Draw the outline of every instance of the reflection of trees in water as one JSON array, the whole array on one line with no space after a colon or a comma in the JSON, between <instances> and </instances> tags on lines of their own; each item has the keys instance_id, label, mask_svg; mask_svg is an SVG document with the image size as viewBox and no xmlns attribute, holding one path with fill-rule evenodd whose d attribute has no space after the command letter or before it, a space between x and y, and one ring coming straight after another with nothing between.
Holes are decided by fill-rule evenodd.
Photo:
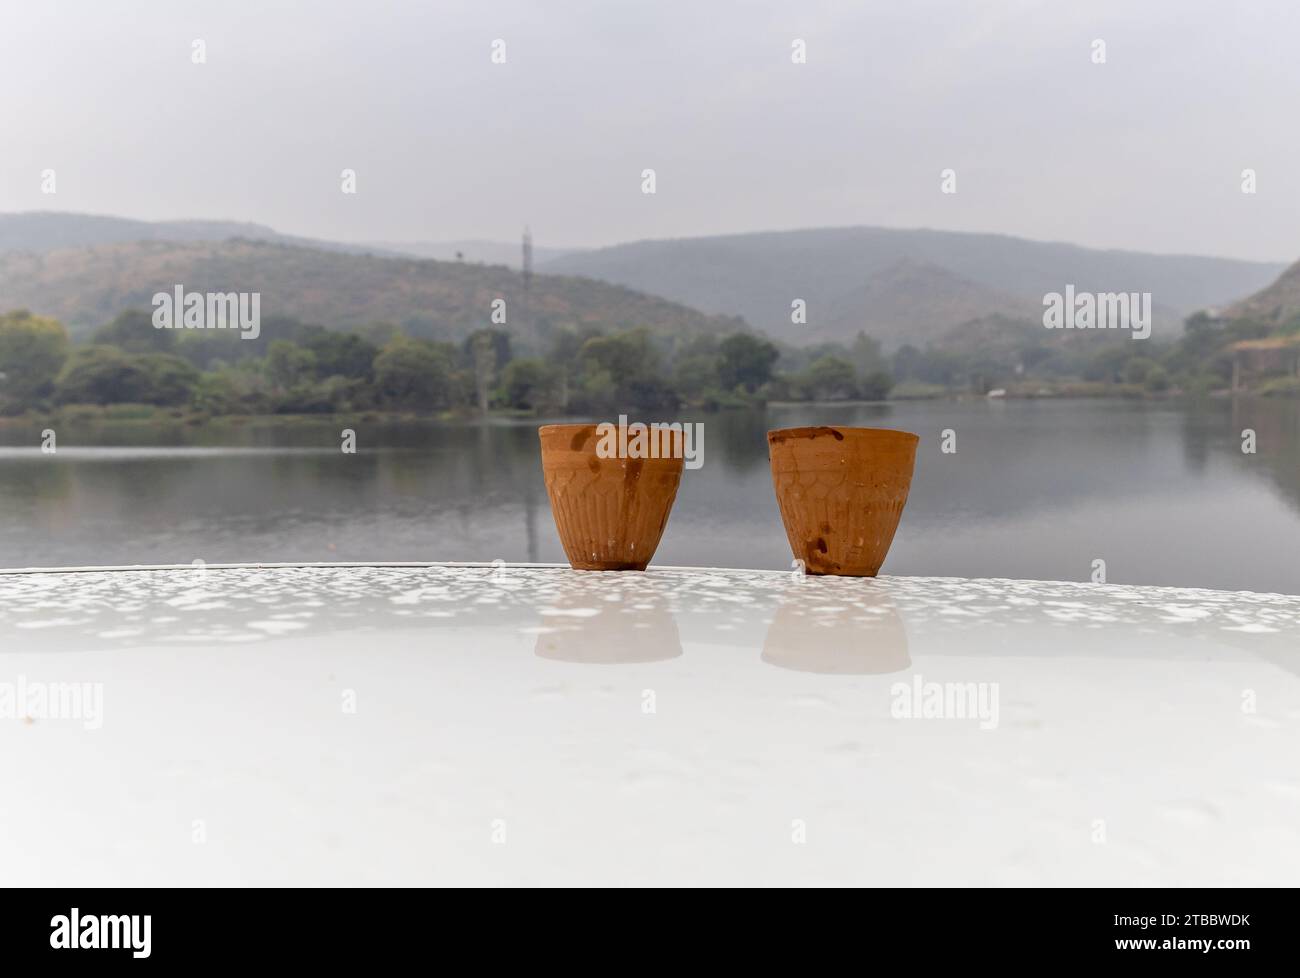
<instances>
[{"instance_id":1,"label":"reflection of trees in water","mask_svg":"<svg viewBox=\"0 0 1300 978\"><path fill-rule=\"evenodd\" d=\"M53 511L67 504L74 495L76 484L69 466L43 465L33 460L24 459L19 462L0 462L0 553L7 555L12 551L2 543L7 534L33 526L45 526L58 521L53 518ZM12 565L12 561L0 555L0 564Z\"/></svg>"},{"instance_id":2,"label":"reflection of trees in water","mask_svg":"<svg viewBox=\"0 0 1300 978\"><path fill-rule=\"evenodd\" d=\"M66 449L60 449L60 454L17 460L0 466L0 511L11 517L34 518L56 531L71 521L72 514L82 521L121 520L139 521L140 525L155 526L170 515L174 516L193 511L196 499L203 499L203 494L194 490L205 482L195 477L202 464L195 458L98 459L70 458Z\"/></svg>"},{"instance_id":3,"label":"reflection of trees in water","mask_svg":"<svg viewBox=\"0 0 1300 978\"><path fill-rule=\"evenodd\" d=\"M768 467L767 430L781 427L824 424L864 426L888 426L893 409L890 405L845 403L841 404L801 404L792 412L781 409L752 409L723 411L693 418L704 421L706 432L706 464L720 464L732 473L745 474Z\"/></svg>"},{"instance_id":4,"label":"reflection of trees in water","mask_svg":"<svg viewBox=\"0 0 1300 978\"><path fill-rule=\"evenodd\" d=\"M1300 403L1290 399L1278 401L1271 400L1238 398L1233 401L1232 431L1235 436L1235 450L1241 461L1261 463L1293 508L1300 509ZM1241 432L1242 428L1253 428L1256 433L1256 453L1250 456L1241 452Z\"/></svg>"},{"instance_id":5,"label":"reflection of trees in water","mask_svg":"<svg viewBox=\"0 0 1300 978\"><path fill-rule=\"evenodd\" d=\"M437 425L426 423L373 425L342 421L206 431L202 439L225 439L221 449L170 439L176 451L151 453L157 433L141 438L139 430L116 438L93 437L86 430L58 428L58 453L38 456L39 430L20 457L0 461L0 532L14 539L0 565L185 561L194 556L223 559L330 557L333 543L352 526L404 519L452 521L474 532L487 525L512 526L519 546L500 555L538 559L540 530L548 516L534 425ZM357 454L341 452L341 430L349 426L357 433ZM291 535L291 527L320 523L320 534L306 539ZM255 542L261 535L291 542L288 550ZM381 545L358 552L354 542L352 556L384 556ZM111 553L99 550L96 541L111 541ZM99 445L127 441L100 452Z\"/></svg>"},{"instance_id":6,"label":"reflection of trees in water","mask_svg":"<svg viewBox=\"0 0 1300 978\"><path fill-rule=\"evenodd\" d=\"M743 474L768 466L766 433L769 427L769 414L759 410L736 410L705 415L695 420L702 420L705 432L704 465L718 464L731 472Z\"/></svg>"},{"instance_id":7,"label":"reflection of trees in water","mask_svg":"<svg viewBox=\"0 0 1300 978\"><path fill-rule=\"evenodd\" d=\"M1226 459L1235 470L1266 478L1293 509L1300 511L1300 400L1239 397L1226 402L1191 402L1183 417L1184 453L1190 467L1202 471L1212 452ZM1256 452L1250 455L1242 451L1242 431L1249 428L1256 432Z\"/></svg>"},{"instance_id":8,"label":"reflection of trees in water","mask_svg":"<svg viewBox=\"0 0 1300 978\"><path fill-rule=\"evenodd\" d=\"M472 527L478 522L499 517L488 512L505 508L518 509L518 529L526 543L528 559L536 559L538 510L545 502L537 429L532 425L482 423L475 425L426 426L423 440L409 452L386 452L377 456L378 476L388 496L376 500L376 505L392 508L392 490L400 497L419 501L417 507L453 508L461 525Z\"/></svg>"},{"instance_id":9,"label":"reflection of trees in water","mask_svg":"<svg viewBox=\"0 0 1300 978\"><path fill-rule=\"evenodd\" d=\"M1182 419L1183 455L1185 463L1190 471L1200 474L1205 471L1212 449L1219 450L1216 441L1221 441L1226 428L1226 411L1224 403L1205 399L1196 399L1189 402Z\"/></svg>"},{"instance_id":10,"label":"reflection of trees in water","mask_svg":"<svg viewBox=\"0 0 1300 978\"><path fill-rule=\"evenodd\" d=\"M7 542L2 565L261 559L322 559L379 557L517 559L558 556L540 466L536 423L370 422L358 419L224 423L164 433L150 425L80 424L58 428L58 456L36 456L40 428L0 427L0 440L24 446L25 457L0 460L0 542ZM960 453L952 456L921 450L906 522L955 512L979 518L1017 520L1111 494L1117 473L1128 473L1131 493L1173 493L1214 464L1242 479L1247 471L1287 502L1285 512L1300 510L1300 402L1242 397L1171 405L1100 403L809 405L682 415L678 420L705 423L704 470L687 472L667 542L675 541L698 513L740 527L767 526L780 542L780 524L767 470L766 430L796 424L832 423L911 428L929 445L944 426L959 428ZM138 446L142 452L117 458L75 452L87 443ZM163 442L214 451L209 454L148 453ZM1241 454L1241 428L1258 431L1258 454ZM356 430L358 455L339 451L342 427Z\"/></svg>"}]
</instances>

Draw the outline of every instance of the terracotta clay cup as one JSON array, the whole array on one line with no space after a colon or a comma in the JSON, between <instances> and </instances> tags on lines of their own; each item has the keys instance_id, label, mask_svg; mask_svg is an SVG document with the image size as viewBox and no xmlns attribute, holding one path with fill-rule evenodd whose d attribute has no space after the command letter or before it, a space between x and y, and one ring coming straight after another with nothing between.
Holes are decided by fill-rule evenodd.
<instances>
[{"instance_id":1,"label":"terracotta clay cup","mask_svg":"<svg viewBox=\"0 0 1300 978\"><path fill-rule=\"evenodd\" d=\"M595 424L544 425L539 430L544 478L557 530L572 568L580 570L644 570L657 548L678 489L685 462L679 449L676 457L644 458L600 457L596 448L601 441Z\"/></svg>"},{"instance_id":2,"label":"terracotta clay cup","mask_svg":"<svg viewBox=\"0 0 1300 978\"><path fill-rule=\"evenodd\" d=\"M780 429L768 432L769 458L778 505L794 556L803 561L806 573L816 575L875 576L884 562L910 491L918 435L898 430L823 426Z\"/></svg>"}]
</instances>

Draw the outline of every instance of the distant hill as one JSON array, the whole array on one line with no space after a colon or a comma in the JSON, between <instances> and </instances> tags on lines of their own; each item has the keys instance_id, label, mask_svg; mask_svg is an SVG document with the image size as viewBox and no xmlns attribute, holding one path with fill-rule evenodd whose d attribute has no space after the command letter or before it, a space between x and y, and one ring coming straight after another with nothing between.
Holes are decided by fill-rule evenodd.
<instances>
[{"instance_id":1,"label":"distant hill","mask_svg":"<svg viewBox=\"0 0 1300 978\"><path fill-rule=\"evenodd\" d=\"M1275 280L1259 291L1233 304L1223 311L1224 317L1235 319L1249 318L1271 325L1280 326L1294 322L1300 317L1300 261L1284 270Z\"/></svg>"},{"instance_id":2,"label":"distant hill","mask_svg":"<svg viewBox=\"0 0 1300 978\"><path fill-rule=\"evenodd\" d=\"M1286 320L1300 314L1300 272L1277 263L1095 249L988 234L856 227L639 242L592 250L534 249L537 277L537 326L565 319L627 324L646 316L661 330L716 328L721 321L736 329L738 316L785 343L849 341L862 329L892 349L904 343L959 345L962 326L978 322L1021 323L1027 330L1041 323L1043 294L1073 284L1081 291L1151 291L1157 336L1177 333L1185 316L1201 308L1230 306L1233 314ZM240 281L262 281L266 287L238 286L264 292L264 316L275 311L336 326L383 319L430 334L441 330L459 334L484 322L483 297L519 280L519 244L487 241L344 243L297 237L254 223L198 220L152 222L71 212L0 213L0 309L23 305L61 317L78 333L102 323L127 302L137 304L178 281L196 288L235 288ZM791 300L807 302L808 324L791 323ZM284 250L258 249L258 242Z\"/></svg>"},{"instance_id":3,"label":"distant hill","mask_svg":"<svg viewBox=\"0 0 1300 978\"><path fill-rule=\"evenodd\" d=\"M466 262L521 268L522 261L521 242L474 240L373 242L349 243L284 234L268 226L249 222L206 220L177 220L152 222L112 216L49 211L0 214L0 252L16 250L38 252L138 241L170 241L179 242L218 241L240 238L298 245L324 250ZM534 245L534 265L575 253L581 249Z\"/></svg>"},{"instance_id":4,"label":"distant hill","mask_svg":"<svg viewBox=\"0 0 1300 978\"><path fill-rule=\"evenodd\" d=\"M61 212L0 213L0 252L19 251L42 253L57 250L119 243L149 241L191 242L228 240L234 238L277 242L350 253L391 253L377 246L350 244L285 235L269 227L253 223L204 220L182 220L151 222L118 217Z\"/></svg>"},{"instance_id":5,"label":"distant hill","mask_svg":"<svg viewBox=\"0 0 1300 978\"><path fill-rule=\"evenodd\" d=\"M153 294L182 285L190 290L260 292L262 318L284 315L338 329L387 321L416 336L458 340L476 328L490 326L491 302L498 298L506 299L507 328L526 339L544 338L552 328L566 324L593 324L609 329L644 325L661 334L687 336L702 332L727 332L745 328L737 318L707 316L681 305L616 285L571 276L536 275L526 293L522 275L505 267L352 254L263 241L234 239L225 241L143 241L41 252L16 250L0 254L0 311L19 307L61 319L75 336L83 335L128 308L149 309Z\"/></svg>"},{"instance_id":6,"label":"distant hill","mask_svg":"<svg viewBox=\"0 0 1300 978\"><path fill-rule=\"evenodd\" d=\"M462 260L468 262L495 265L502 265L519 270L522 265L522 243L476 240L460 240L439 242L423 241L393 242L377 242L372 245L375 250L389 253L445 261ZM534 245L534 267L544 262L575 253L582 249L548 247Z\"/></svg>"},{"instance_id":7,"label":"distant hill","mask_svg":"<svg viewBox=\"0 0 1300 978\"><path fill-rule=\"evenodd\" d=\"M737 314L774 337L793 342L851 338L860 328L891 346L907 340L918 345L938 339L960 323L987 317L1040 321L1043 295L1072 283L1078 290L1152 292L1157 336L1178 330L1184 317L1201 308L1222 305L1264 287L1284 269L1282 264L1203 257L1091 249L993 234L853 227L636 242L571 254L543 263L541 270L591 276L664 296L708 312ZM798 298L808 303L808 324L804 328L790 323L791 300Z\"/></svg>"},{"instance_id":8,"label":"distant hill","mask_svg":"<svg viewBox=\"0 0 1300 978\"><path fill-rule=\"evenodd\" d=\"M863 327L861 320L863 310L871 310L872 324L868 332L890 349L920 338L945 335L956 324L964 324L995 315L1033 323L1041 319L1041 304L969 281L937 265L903 259L866 275L861 285L835 298L822 317L811 317L807 336L810 341L841 340L854 337Z\"/></svg>"}]
</instances>

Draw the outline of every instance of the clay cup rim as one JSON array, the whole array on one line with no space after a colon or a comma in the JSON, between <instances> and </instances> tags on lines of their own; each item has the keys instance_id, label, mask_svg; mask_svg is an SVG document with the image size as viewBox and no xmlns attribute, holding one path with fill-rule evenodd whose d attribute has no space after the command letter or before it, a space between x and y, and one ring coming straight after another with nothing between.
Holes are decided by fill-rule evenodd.
<instances>
[{"instance_id":1,"label":"clay cup rim","mask_svg":"<svg viewBox=\"0 0 1300 978\"><path fill-rule=\"evenodd\" d=\"M810 441L828 437L841 441L861 444L865 443L906 445L915 446L919 441L919 435L898 429L883 428L835 426L826 426L801 426L768 430L767 435L769 445L780 445L795 440L806 439Z\"/></svg>"},{"instance_id":2,"label":"clay cup rim","mask_svg":"<svg viewBox=\"0 0 1300 978\"><path fill-rule=\"evenodd\" d=\"M565 459L572 465L579 459L585 465L589 459L597 458L601 461L624 467L631 461L653 470L665 469L681 471L685 461L680 437L671 442L677 454L659 454L641 458L598 457L597 449L600 440L599 423L580 423L576 424L555 424L540 426L538 432L541 444L544 465L566 464Z\"/></svg>"}]
</instances>

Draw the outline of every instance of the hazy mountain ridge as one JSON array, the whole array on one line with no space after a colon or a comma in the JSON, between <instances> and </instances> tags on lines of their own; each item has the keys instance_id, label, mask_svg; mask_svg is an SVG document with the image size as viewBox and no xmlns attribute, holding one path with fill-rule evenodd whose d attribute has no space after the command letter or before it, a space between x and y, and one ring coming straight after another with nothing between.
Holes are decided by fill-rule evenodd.
<instances>
[{"instance_id":1,"label":"hazy mountain ridge","mask_svg":"<svg viewBox=\"0 0 1300 978\"><path fill-rule=\"evenodd\" d=\"M506 242L473 239L469 240L429 241L391 241L370 243L373 248L387 253L445 261L463 261L493 265L502 265L515 269L522 268L522 241ZM534 266L583 250L575 248L565 248L534 245Z\"/></svg>"},{"instance_id":2,"label":"hazy mountain ridge","mask_svg":"<svg viewBox=\"0 0 1300 978\"><path fill-rule=\"evenodd\" d=\"M397 241L351 243L286 234L265 225L249 222L198 219L188 220L147 221L114 216L48 211L0 214L0 252L13 251L47 252L54 250L141 241L219 241L239 238L296 245L330 251L477 263L522 268L522 242L491 241L482 239ZM534 245L534 265L572 254L584 249Z\"/></svg>"},{"instance_id":3,"label":"hazy mountain ridge","mask_svg":"<svg viewBox=\"0 0 1300 978\"><path fill-rule=\"evenodd\" d=\"M1300 272L1277 263L1093 249L991 234L859 227L770 232L637 242L570 253L540 245L534 251L538 273L586 277L634 292L579 298L584 287L566 286L563 299L551 294L548 315L631 325L643 313L657 330L714 316L739 317L779 340L796 344L850 340L863 330L891 349L905 344L950 343L963 324L989 319L1040 327L1043 295L1072 283L1080 291L1151 291L1155 336L1175 335L1187 315L1201 308L1226 306L1259 317L1300 313ZM0 215L0 303L29 305L63 317L78 332L107 320L127 301L138 303L186 276L216 282L212 289L271 292L284 313L333 325L354 324L356 316L385 319L420 329L449 328L458 334L483 323L477 303L519 274L520 245L486 241L342 243L284 235L267 226L243 222L196 220L153 222L76 213L35 212ZM419 263L421 254L440 257L437 288L410 269L393 279L390 269L326 260L325 255ZM279 272L242 265L232 256L260 241L322 256L312 259L289 252L263 252ZM791 321L793 299L806 302L807 324ZM238 241L224 256L199 246ZM322 278L331 279L328 303L318 298ZM471 288L456 266L486 284ZM662 306L644 305L651 296L664 297ZM174 268L165 261L169 250L177 252ZM126 278L115 283L115 265ZM368 293L386 287L396 294Z\"/></svg>"},{"instance_id":4,"label":"hazy mountain ridge","mask_svg":"<svg viewBox=\"0 0 1300 978\"><path fill-rule=\"evenodd\" d=\"M1089 249L1073 245L978 233L858 227L757 233L699 238L642 241L573 254L544 263L542 270L588 275L652 292L708 312L730 311L771 335L794 342L851 338L860 328L892 345L904 339L918 345L939 338L963 321L994 316L1040 322L1043 295L1072 284L1080 291L1151 291L1158 332L1166 332L1198 308L1223 305L1268 285L1285 266L1281 264L1206 257ZM808 326L791 325L791 302L798 297L808 302ZM896 273L913 266L941 270L945 274ZM940 290L935 295L923 285L928 280ZM935 316L945 305L951 308L946 316Z\"/></svg>"},{"instance_id":5,"label":"hazy mountain ridge","mask_svg":"<svg viewBox=\"0 0 1300 978\"><path fill-rule=\"evenodd\" d=\"M908 259L902 259L869 275L862 285L838 297L824 315L810 320L809 340L822 341L842 340L853 337L861 327L861 310L870 309L872 313L872 329L867 331L889 349L922 337L943 336L957 324L969 323L994 315L1025 322L1033 322L1041 317L1041 305L970 281L940 266Z\"/></svg>"},{"instance_id":6,"label":"hazy mountain ridge","mask_svg":"<svg viewBox=\"0 0 1300 978\"><path fill-rule=\"evenodd\" d=\"M210 220L175 220L154 222L104 215L41 211L0 214L0 252L20 251L35 253L122 243L149 241L187 242L220 241L239 238L297 245L321 250L360 254L400 254L374 245L345 243L283 234L267 226L249 222Z\"/></svg>"},{"instance_id":7,"label":"hazy mountain ridge","mask_svg":"<svg viewBox=\"0 0 1300 978\"><path fill-rule=\"evenodd\" d=\"M1257 292L1233 304L1223 311L1224 317L1231 319L1253 319L1269 325L1282 326L1300 318L1300 261L1287 268L1271 283Z\"/></svg>"},{"instance_id":8,"label":"hazy mountain ridge","mask_svg":"<svg viewBox=\"0 0 1300 978\"><path fill-rule=\"evenodd\" d=\"M507 328L522 337L535 338L562 324L593 324L608 329L647 325L653 332L676 335L744 329L744 324L733 318L707 316L678 304L616 285L571 276L536 275L526 291L522 274L504 267L352 254L263 241L234 239L225 241L141 241L45 252L16 251L0 254L0 309L24 308L62 320L75 336L84 335L129 308L148 309L154 294L183 284L187 290L261 292L261 316L285 315L333 328L355 327L375 322L390 322L415 335L458 341L474 329L491 325L492 301L506 299Z\"/></svg>"}]
</instances>

